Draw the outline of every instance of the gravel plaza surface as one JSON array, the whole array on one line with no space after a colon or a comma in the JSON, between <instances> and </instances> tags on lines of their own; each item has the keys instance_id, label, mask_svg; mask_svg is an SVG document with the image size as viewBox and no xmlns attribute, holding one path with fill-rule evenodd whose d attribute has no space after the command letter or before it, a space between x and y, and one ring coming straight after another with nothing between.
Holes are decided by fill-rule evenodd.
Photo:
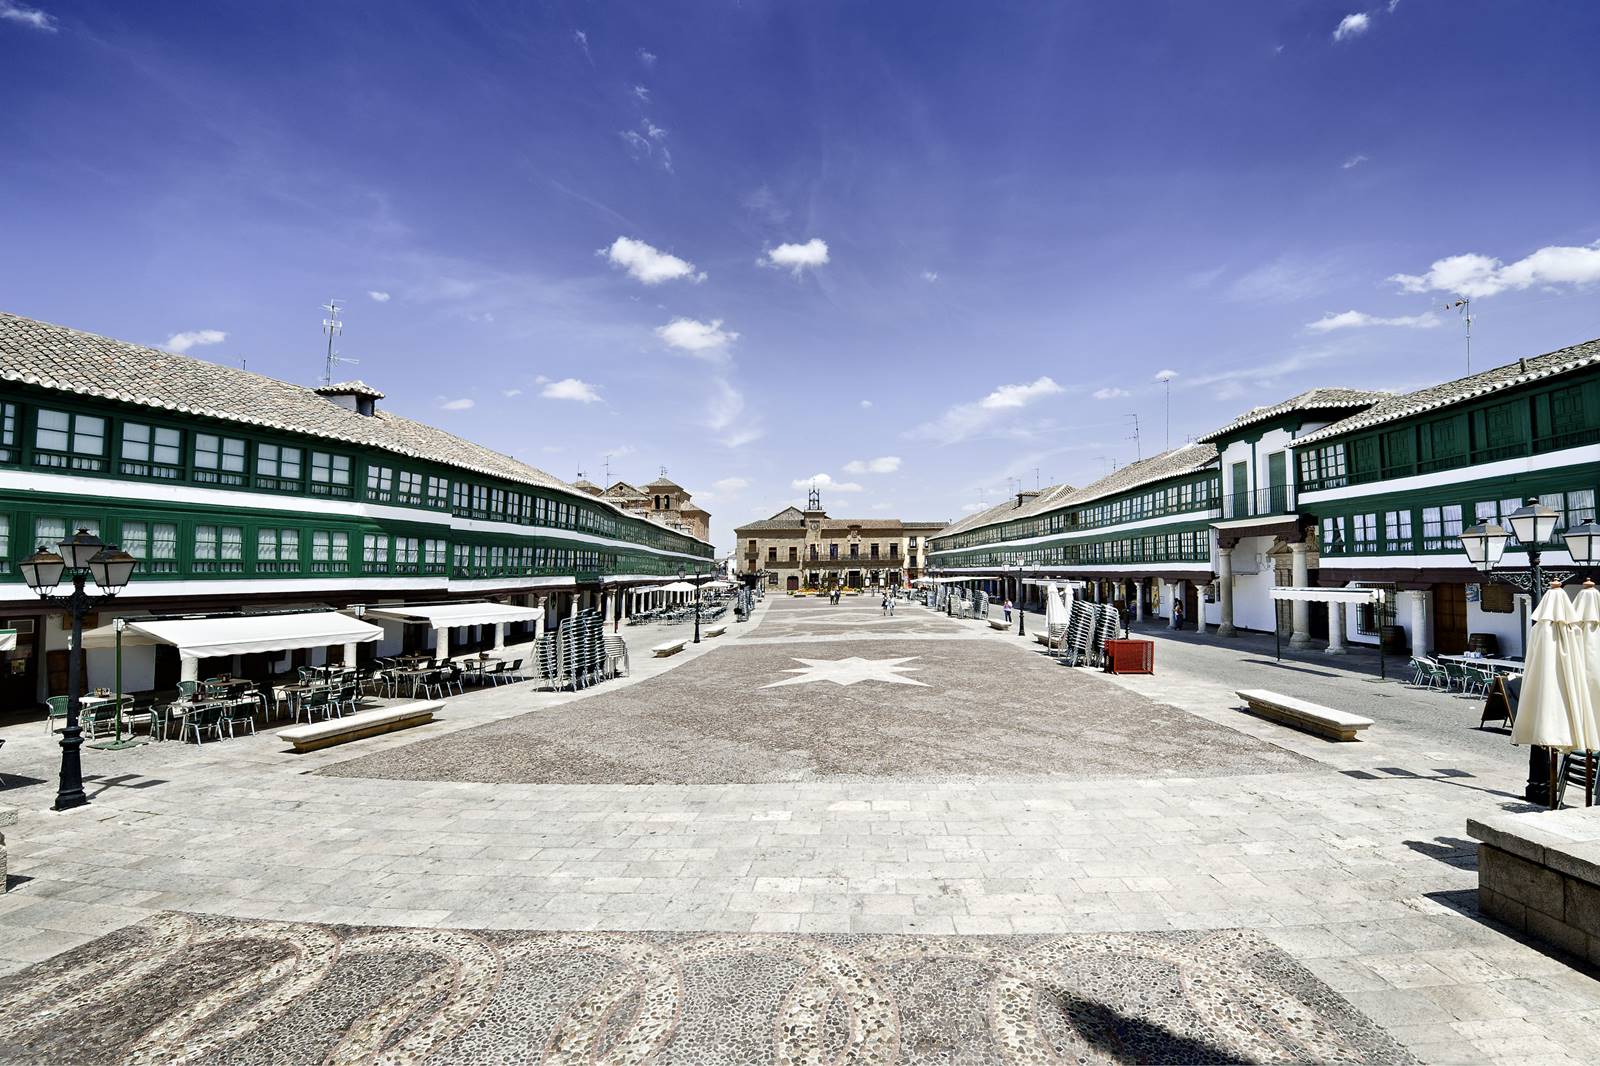
<instances>
[{"instance_id":1,"label":"gravel plaza surface","mask_svg":"<svg viewBox=\"0 0 1600 1066\"><path fill-rule=\"evenodd\" d=\"M478 931L375 928L268 922L162 913L0 982L0 1054L14 1061L399 1062L648 1062L689 1065L847 1061L1002 1062L1109 1061L1216 1063L1248 1061L1409 1062L1412 1058L1389 1036L1263 937L1244 931L989 937Z\"/></svg>"},{"instance_id":2,"label":"gravel plaza surface","mask_svg":"<svg viewBox=\"0 0 1600 1066\"><path fill-rule=\"evenodd\" d=\"M1377 719L1360 743L1333 744L1239 712L1229 663L1260 652L1211 637L1158 642L1156 675L1115 678L1060 666L1014 635L903 604L889 621L870 603L770 599L749 623L664 660L639 652L686 627L627 627L635 676L572 695L510 685L451 697L434 724L297 757L268 731L232 742L85 751L93 804L56 815L45 782L0 791L20 820L7 829L12 889L0 903L0 1042L0 1061L69 1061L68 1034L94 1040L95 1061L631 1061L728 1062L838 1059L887 1062L1186 1061L1589 1061L1600 1022L1600 981L1477 914L1475 857L1465 818L1518 809L1523 761L1502 735L1476 734L1469 701L1406 690L1314 660L1318 698ZM637 774L642 706L655 690L710 735L706 781L387 779L348 771L525 722L584 723L585 753ZM1188 750L1146 765L1133 727L1090 728L1117 718L1221 751L1234 768L1199 773ZM47 779L52 751L39 721L5 727L7 772ZM856 742L817 762L830 736L793 732L809 710L843 738L872 735L874 707L886 708L883 761ZM756 725L685 702L695 691L736 693ZM984 769L905 775L975 749ZM798 779L726 780L741 765ZM807 744L773 750L787 729ZM851 974L873 974L869 1001Z\"/></svg>"},{"instance_id":3,"label":"gravel plaza surface","mask_svg":"<svg viewBox=\"0 0 1600 1066\"><path fill-rule=\"evenodd\" d=\"M1184 777L1304 770L1315 764L1297 754L1147 699L1085 672L1067 670L1043 657L1018 658L1015 648L907 605L891 619L853 598L834 608L822 600L779 600L752 638L727 645L644 685L339 763L323 774L410 780L546 783L681 784L877 779ZM970 639L931 641L886 635L924 618ZM871 642L840 640L814 617L878 633Z\"/></svg>"}]
</instances>

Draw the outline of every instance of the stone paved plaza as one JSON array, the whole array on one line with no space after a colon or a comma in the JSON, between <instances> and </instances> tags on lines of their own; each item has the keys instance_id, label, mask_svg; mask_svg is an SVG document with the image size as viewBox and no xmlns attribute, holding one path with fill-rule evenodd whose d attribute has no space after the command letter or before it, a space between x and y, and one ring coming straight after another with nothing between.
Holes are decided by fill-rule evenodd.
<instances>
[{"instance_id":1,"label":"stone paved plaza","mask_svg":"<svg viewBox=\"0 0 1600 1066\"><path fill-rule=\"evenodd\" d=\"M1523 761L1501 734L1476 734L1473 704L1314 664L1318 694L1378 720L1362 742L1336 746L1238 712L1226 663L1258 652L1211 638L1159 639L1156 676L1111 678L1059 666L1016 637L905 605L889 620L870 602L778 599L729 634L662 661L634 654L635 677L572 696L513 686L452 698L435 725L295 757L269 734L196 749L170 744L87 754L94 804L54 815L45 782L0 792L22 815L8 832L13 885L0 910L0 1053L7 1061L371 1061L940 1061L1588 1061L1600 1027L1600 981L1477 916L1468 817L1519 809ZM51 750L38 722L7 728L6 771L48 779ZM63 1045L66 1017L94 1035Z\"/></svg>"}]
</instances>

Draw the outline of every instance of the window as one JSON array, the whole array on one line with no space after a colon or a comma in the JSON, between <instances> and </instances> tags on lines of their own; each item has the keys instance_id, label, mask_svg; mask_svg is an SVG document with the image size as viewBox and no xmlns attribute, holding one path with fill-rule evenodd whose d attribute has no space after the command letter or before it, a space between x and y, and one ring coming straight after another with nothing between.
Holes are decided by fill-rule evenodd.
<instances>
[{"instance_id":1,"label":"window","mask_svg":"<svg viewBox=\"0 0 1600 1066\"><path fill-rule=\"evenodd\" d=\"M363 571L370 573L388 573L389 555L389 539L387 535L377 534L365 534L363 545Z\"/></svg>"},{"instance_id":2,"label":"window","mask_svg":"<svg viewBox=\"0 0 1600 1066\"><path fill-rule=\"evenodd\" d=\"M220 437L212 434L196 434L194 450L195 481L215 484L238 485L244 484L246 445L242 439Z\"/></svg>"},{"instance_id":3,"label":"window","mask_svg":"<svg viewBox=\"0 0 1600 1066\"><path fill-rule=\"evenodd\" d=\"M401 470L397 478L398 502L419 506L423 503L424 479L420 473Z\"/></svg>"},{"instance_id":4,"label":"window","mask_svg":"<svg viewBox=\"0 0 1600 1066\"><path fill-rule=\"evenodd\" d=\"M1430 551L1453 551L1459 549L1459 536L1462 530L1462 509L1460 505L1449 505L1441 507L1423 508L1422 521L1423 549Z\"/></svg>"},{"instance_id":5,"label":"window","mask_svg":"<svg viewBox=\"0 0 1600 1066\"><path fill-rule=\"evenodd\" d=\"M348 571L348 534L341 531L314 530L312 534L311 569L313 573L343 573Z\"/></svg>"},{"instance_id":6,"label":"window","mask_svg":"<svg viewBox=\"0 0 1600 1066\"><path fill-rule=\"evenodd\" d=\"M448 506L450 486L448 479L440 476L428 476L427 481L427 506L442 510Z\"/></svg>"},{"instance_id":7,"label":"window","mask_svg":"<svg viewBox=\"0 0 1600 1066\"><path fill-rule=\"evenodd\" d=\"M768 562L777 562L777 548L774 546L769 546L768 551Z\"/></svg>"},{"instance_id":8,"label":"window","mask_svg":"<svg viewBox=\"0 0 1600 1066\"><path fill-rule=\"evenodd\" d=\"M0 462L16 462L19 457L17 452L18 410L16 404L4 403L0 405Z\"/></svg>"},{"instance_id":9,"label":"window","mask_svg":"<svg viewBox=\"0 0 1600 1066\"><path fill-rule=\"evenodd\" d=\"M302 451L298 448L269 444L260 444L257 449L256 473L258 486L274 489L299 490L302 475Z\"/></svg>"},{"instance_id":10,"label":"window","mask_svg":"<svg viewBox=\"0 0 1600 1066\"><path fill-rule=\"evenodd\" d=\"M367 470L366 487L366 498L386 503L392 498L394 486L394 471L392 467L369 466Z\"/></svg>"},{"instance_id":11,"label":"window","mask_svg":"<svg viewBox=\"0 0 1600 1066\"><path fill-rule=\"evenodd\" d=\"M257 568L259 572L276 573L293 573L299 571L299 531L291 528L262 528L257 530Z\"/></svg>"},{"instance_id":12,"label":"window","mask_svg":"<svg viewBox=\"0 0 1600 1066\"><path fill-rule=\"evenodd\" d=\"M1351 550L1358 553L1374 553L1378 550L1377 531L1377 514L1359 514L1352 517L1351 523L1352 533Z\"/></svg>"},{"instance_id":13,"label":"window","mask_svg":"<svg viewBox=\"0 0 1600 1066\"><path fill-rule=\"evenodd\" d=\"M788 559L792 562L798 561L798 548L791 546L788 550Z\"/></svg>"},{"instance_id":14,"label":"window","mask_svg":"<svg viewBox=\"0 0 1600 1066\"><path fill-rule=\"evenodd\" d=\"M836 543L829 543L829 560L838 560L839 556L839 545Z\"/></svg>"},{"instance_id":15,"label":"window","mask_svg":"<svg viewBox=\"0 0 1600 1066\"><path fill-rule=\"evenodd\" d=\"M10 554L10 533L9 516L0 514L0 561L8 561Z\"/></svg>"},{"instance_id":16,"label":"window","mask_svg":"<svg viewBox=\"0 0 1600 1066\"><path fill-rule=\"evenodd\" d=\"M860 547L859 543L851 543L849 546L849 559L859 559L860 555L859 553Z\"/></svg>"},{"instance_id":17,"label":"window","mask_svg":"<svg viewBox=\"0 0 1600 1066\"><path fill-rule=\"evenodd\" d=\"M1337 487L1346 484L1346 464L1344 443L1309 448L1299 453L1301 485L1310 489Z\"/></svg>"},{"instance_id":18,"label":"window","mask_svg":"<svg viewBox=\"0 0 1600 1066\"><path fill-rule=\"evenodd\" d=\"M310 455L311 492L316 495L347 497L351 494L351 461L348 456L314 451Z\"/></svg>"},{"instance_id":19,"label":"window","mask_svg":"<svg viewBox=\"0 0 1600 1066\"><path fill-rule=\"evenodd\" d=\"M444 572L447 560L447 541L440 539L428 539L423 542L423 564L424 572L437 574Z\"/></svg>"},{"instance_id":20,"label":"window","mask_svg":"<svg viewBox=\"0 0 1600 1066\"><path fill-rule=\"evenodd\" d=\"M124 423L122 427L121 458L120 471L131 476L177 479L183 476L180 430L134 423Z\"/></svg>"},{"instance_id":21,"label":"window","mask_svg":"<svg viewBox=\"0 0 1600 1066\"><path fill-rule=\"evenodd\" d=\"M105 419L93 416L48 410L39 410L35 441L36 465L87 471L105 470Z\"/></svg>"},{"instance_id":22,"label":"window","mask_svg":"<svg viewBox=\"0 0 1600 1066\"><path fill-rule=\"evenodd\" d=\"M1412 532L1412 512L1408 510L1386 512L1384 516L1384 528L1385 550L1391 552L1409 552L1413 549Z\"/></svg>"},{"instance_id":23,"label":"window","mask_svg":"<svg viewBox=\"0 0 1600 1066\"><path fill-rule=\"evenodd\" d=\"M1343 518L1327 517L1322 519L1319 543L1319 551L1325 554L1340 554L1344 553Z\"/></svg>"},{"instance_id":24,"label":"window","mask_svg":"<svg viewBox=\"0 0 1600 1066\"><path fill-rule=\"evenodd\" d=\"M243 571L243 527L203 524L195 526L194 553L194 568L197 573L237 573Z\"/></svg>"}]
</instances>

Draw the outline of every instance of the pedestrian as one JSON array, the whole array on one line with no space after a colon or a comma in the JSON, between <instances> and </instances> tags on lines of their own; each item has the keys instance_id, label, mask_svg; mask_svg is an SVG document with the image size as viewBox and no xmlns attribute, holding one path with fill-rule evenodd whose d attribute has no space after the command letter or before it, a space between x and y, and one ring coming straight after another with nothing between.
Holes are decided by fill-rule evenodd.
<instances>
[{"instance_id":1,"label":"pedestrian","mask_svg":"<svg viewBox=\"0 0 1600 1066\"><path fill-rule=\"evenodd\" d=\"M1011 621L1012 603L1008 597L1003 603L1004 620L1007 624Z\"/></svg>"},{"instance_id":2,"label":"pedestrian","mask_svg":"<svg viewBox=\"0 0 1600 1066\"><path fill-rule=\"evenodd\" d=\"M896 597L891 593L888 602L888 613L890 617L893 617L895 612L895 601Z\"/></svg>"},{"instance_id":3,"label":"pedestrian","mask_svg":"<svg viewBox=\"0 0 1600 1066\"><path fill-rule=\"evenodd\" d=\"M885 594L882 599L881 604L882 615L886 617L889 613L889 597Z\"/></svg>"},{"instance_id":4,"label":"pedestrian","mask_svg":"<svg viewBox=\"0 0 1600 1066\"><path fill-rule=\"evenodd\" d=\"M1174 600L1171 616L1171 628L1175 630L1181 630L1183 626L1183 605L1181 600Z\"/></svg>"}]
</instances>

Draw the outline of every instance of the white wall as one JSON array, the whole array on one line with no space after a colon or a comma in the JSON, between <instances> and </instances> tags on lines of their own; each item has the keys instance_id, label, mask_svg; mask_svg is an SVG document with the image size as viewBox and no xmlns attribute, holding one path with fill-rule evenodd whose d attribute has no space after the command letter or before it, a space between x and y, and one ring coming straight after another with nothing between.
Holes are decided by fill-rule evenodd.
<instances>
[{"instance_id":1,"label":"white wall","mask_svg":"<svg viewBox=\"0 0 1600 1066\"><path fill-rule=\"evenodd\" d=\"M1469 637L1473 633L1492 633L1497 637L1501 655L1525 655L1525 643L1524 632L1525 620L1532 610L1526 597L1518 593L1515 597L1515 606L1512 613L1483 612L1480 602L1469 598L1467 605L1467 630Z\"/></svg>"}]
</instances>

